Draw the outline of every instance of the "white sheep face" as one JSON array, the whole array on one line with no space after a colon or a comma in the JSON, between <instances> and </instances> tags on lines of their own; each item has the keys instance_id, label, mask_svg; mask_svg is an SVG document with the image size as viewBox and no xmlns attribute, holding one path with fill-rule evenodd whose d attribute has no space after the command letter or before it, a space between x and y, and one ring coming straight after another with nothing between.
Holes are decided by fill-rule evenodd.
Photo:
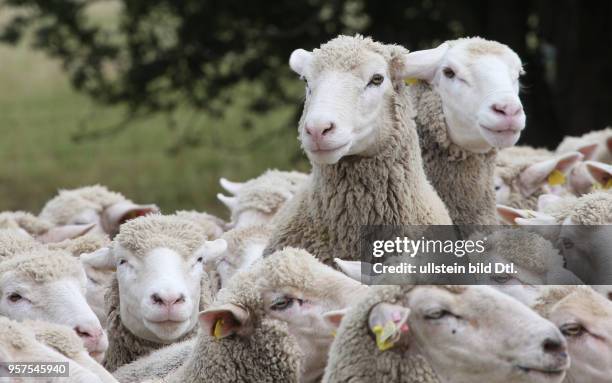
<instances>
[{"instance_id":1,"label":"white sheep face","mask_svg":"<svg viewBox=\"0 0 612 383\"><path fill-rule=\"evenodd\" d=\"M405 306L395 305L400 310L409 310L407 322L409 329L401 338L408 346L421 349L444 382L465 383L478 381L487 382L561 382L570 363L565 340L557 328L550 322L540 317L526 306L512 298L487 286L465 286L464 290L457 293L441 287L418 286L407 295ZM372 312L376 314L375 307Z\"/></svg>"},{"instance_id":2,"label":"white sheep face","mask_svg":"<svg viewBox=\"0 0 612 383\"><path fill-rule=\"evenodd\" d=\"M299 136L303 147L311 161L321 164L334 164L344 157L351 155L366 155L374 150L373 145L376 140L391 98L393 88L387 62L381 55L370 51L364 52L362 61L349 71L345 71L335 68L321 68L317 63L316 53L306 51L302 49L296 49L290 57L290 67L306 81L306 98L302 121L299 128Z\"/></svg>"},{"instance_id":3,"label":"white sheep face","mask_svg":"<svg viewBox=\"0 0 612 383\"><path fill-rule=\"evenodd\" d=\"M84 272L78 277L67 277L62 279L42 282L36 282L13 271L9 271L0 275L0 314L15 320L35 319L65 325L75 330L82 339L86 348L94 358L100 360L108 346L108 340L98 319L87 303L85 296L86 278Z\"/></svg>"},{"instance_id":4,"label":"white sheep face","mask_svg":"<svg viewBox=\"0 0 612 383\"><path fill-rule=\"evenodd\" d=\"M203 275L203 258L197 252L188 256L184 256L173 250L166 248L157 248L147 253L144 257L136 256L120 246L115 246L113 253L117 269L117 277L119 286L121 319L124 325L137 336L157 343L171 343L187 333L196 326L201 290L201 282Z\"/></svg>"},{"instance_id":5,"label":"white sheep face","mask_svg":"<svg viewBox=\"0 0 612 383\"><path fill-rule=\"evenodd\" d=\"M583 293L575 293L565 298L555 305L550 312L547 318L557 325L567 340L572 363L567 375L567 382L577 382L581 381L593 383L600 383L609 382L612 371L612 303L592 291L588 293L584 291Z\"/></svg>"},{"instance_id":6,"label":"white sheep face","mask_svg":"<svg viewBox=\"0 0 612 383\"><path fill-rule=\"evenodd\" d=\"M593 226L574 225L570 217L561 226L558 242L558 246L561 250L561 253L566 261L566 267L586 282L592 284L605 284L612 280L612 260L609 256L612 245L612 229L609 225Z\"/></svg>"},{"instance_id":7,"label":"white sheep face","mask_svg":"<svg viewBox=\"0 0 612 383\"><path fill-rule=\"evenodd\" d=\"M409 53L405 58L406 77L421 79L429 82L441 98L450 138L456 144L472 152L480 153L489 151L492 147L501 148L512 146L517 142L524 127L526 118L519 96L519 77L522 72L522 66L519 57L509 48L501 44L476 38L457 40L434 49Z\"/></svg>"}]
</instances>

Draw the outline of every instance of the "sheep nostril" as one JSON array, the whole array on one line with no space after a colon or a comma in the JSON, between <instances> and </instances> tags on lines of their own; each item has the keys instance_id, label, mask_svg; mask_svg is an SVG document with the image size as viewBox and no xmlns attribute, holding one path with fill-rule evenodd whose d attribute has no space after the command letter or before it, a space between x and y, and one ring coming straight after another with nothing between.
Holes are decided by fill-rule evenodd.
<instances>
[{"instance_id":1,"label":"sheep nostril","mask_svg":"<svg viewBox=\"0 0 612 383\"><path fill-rule=\"evenodd\" d=\"M494 104L491 107L491 109L494 113L506 116L505 106L504 105Z\"/></svg>"},{"instance_id":2,"label":"sheep nostril","mask_svg":"<svg viewBox=\"0 0 612 383\"><path fill-rule=\"evenodd\" d=\"M84 338L88 338L92 337L91 333L87 331L82 330L79 326L76 326L74 329L78 336Z\"/></svg>"},{"instance_id":3,"label":"sheep nostril","mask_svg":"<svg viewBox=\"0 0 612 383\"><path fill-rule=\"evenodd\" d=\"M333 131L335 127L335 124L331 122L327 128L323 129L322 134L323 135L325 135Z\"/></svg>"},{"instance_id":4,"label":"sheep nostril","mask_svg":"<svg viewBox=\"0 0 612 383\"><path fill-rule=\"evenodd\" d=\"M162 298L156 293L155 293L151 295L151 300L152 300L154 304L164 304L164 302Z\"/></svg>"},{"instance_id":5,"label":"sheep nostril","mask_svg":"<svg viewBox=\"0 0 612 383\"><path fill-rule=\"evenodd\" d=\"M184 303L185 301L185 295L183 294L181 294L178 299L173 303L175 304L180 303Z\"/></svg>"},{"instance_id":6,"label":"sheep nostril","mask_svg":"<svg viewBox=\"0 0 612 383\"><path fill-rule=\"evenodd\" d=\"M548 338L543 342L542 346L545 352L550 353L555 353L560 352L564 350L564 347L563 343L559 340Z\"/></svg>"}]
</instances>

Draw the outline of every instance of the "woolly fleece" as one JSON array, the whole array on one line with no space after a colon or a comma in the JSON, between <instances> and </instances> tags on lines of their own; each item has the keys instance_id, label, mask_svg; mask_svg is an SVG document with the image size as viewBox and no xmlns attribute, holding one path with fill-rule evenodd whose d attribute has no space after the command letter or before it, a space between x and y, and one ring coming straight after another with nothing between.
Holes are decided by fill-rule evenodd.
<instances>
[{"instance_id":1,"label":"woolly fleece","mask_svg":"<svg viewBox=\"0 0 612 383\"><path fill-rule=\"evenodd\" d=\"M4 259L6 259L20 253L33 251L35 250L44 248L44 246L33 239L25 235L20 231L12 229L0 229L0 262Z\"/></svg>"},{"instance_id":2,"label":"woolly fleece","mask_svg":"<svg viewBox=\"0 0 612 383\"><path fill-rule=\"evenodd\" d=\"M13 212L4 212L0 213L0 229L22 229L33 236L38 236L43 234L53 227L51 223L28 212L20 211Z\"/></svg>"},{"instance_id":3,"label":"woolly fleece","mask_svg":"<svg viewBox=\"0 0 612 383\"><path fill-rule=\"evenodd\" d=\"M227 228L227 223L221 219L213 215L204 212L188 211L177 211L173 216L190 221L200 226L202 232L204 233L208 240L213 240L219 238Z\"/></svg>"},{"instance_id":4,"label":"woolly fleece","mask_svg":"<svg viewBox=\"0 0 612 383\"><path fill-rule=\"evenodd\" d=\"M544 212L553 216L558 223L563 223L567 218L571 218L572 223L576 225L605 225L612 224L612 191L596 191L582 196L578 198L565 198L556 203L544 209Z\"/></svg>"},{"instance_id":5,"label":"woolly fleece","mask_svg":"<svg viewBox=\"0 0 612 383\"><path fill-rule=\"evenodd\" d=\"M349 260L359 259L359 238L362 225L418 225L451 224L447 209L425 176L417 135L413 119L414 114L408 93L401 82L387 101L388 112L379 129L379 140L374 148L376 153L371 156L348 156L331 165L312 164L311 181L286 206L277 218L275 231L264 254L289 246L304 248L328 265L334 265L333 257ZM407 51L398 46L380 44L368 38L341 36L312 51L315 70L336 69L347 71L366 62L365 53L369 51L382 55L391 66L399 65L395 59ZM304 125L304 113L299 124ZM309 110L307 102L303 111Z\"/></svg>"},{"instance_id":6,"label":"woolly fleece","mask_svg":"<svg viewBox=\"0 0 612 383\"><path fill-rule=\"evenodd\" d=\"M560 154L575 151L580 147L584 145L593 144L597 143L599 146L594 156L593 160L602 162L612 164L612 149L608 149L606 146L606 139L612 138L612 127L608 127L604 129L587 133L580 137L570 136L566 136L556 149L556 153Z\"/></svg>"},{"instance_id":7,"label":"woolly fleece","mask_svg":"<svg viewBox=\"0 0 612 383\"><path fill-rule=\"evenodd\" d=\"M45 283L58 280L69 277L77 278L85 287L86 279L85 273L78 259L66 252L58 251L53 251L42 248L34 251L21 253L10 258L0 263L0 275L9 272L13 273L36 283Z\"/></svg>"}]
</instances>

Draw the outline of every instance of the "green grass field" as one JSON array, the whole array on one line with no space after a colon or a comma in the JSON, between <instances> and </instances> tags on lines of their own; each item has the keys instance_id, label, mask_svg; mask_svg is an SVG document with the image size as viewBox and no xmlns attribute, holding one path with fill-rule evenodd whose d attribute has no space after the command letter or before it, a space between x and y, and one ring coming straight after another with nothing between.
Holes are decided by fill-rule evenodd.
<instances>
[{"instance_id":1,"label":"green grass field","mask_svg":"<svg viewBox=\"0 0 612 383\"><path fill-rule=\"evenodd\" d=\"M224 215L226 210L214 197L221 190L217 182L220 176L235 180L243 180L257 175L268 168L307 170L306 161L290 161L298 151L297 132L287 129L278 133L281 126L291 124L292 108L283 109L255 119L254 126L248 130L241 128L238 117L245 111L238 105L232 108L223 121L211 120L201 113L185 108L176 114L177 128L171 131L164 116L153 116L133 122L125 130L110 136L77 142L72 139L81 129L94 130L112 127L123 119L125 112L121 107L104 107L72 89L58 62L23 45L15 47L0 44L0 211L21 209L38 212L42 205L61 188L70 188L99 183L121 192L137 202L158 204L165 213L179 209L198 209ZM183 132L190 132L202 140L200 146L183 150L176 155L169 155L168 150Z\"/></svg>"}]
</instances>

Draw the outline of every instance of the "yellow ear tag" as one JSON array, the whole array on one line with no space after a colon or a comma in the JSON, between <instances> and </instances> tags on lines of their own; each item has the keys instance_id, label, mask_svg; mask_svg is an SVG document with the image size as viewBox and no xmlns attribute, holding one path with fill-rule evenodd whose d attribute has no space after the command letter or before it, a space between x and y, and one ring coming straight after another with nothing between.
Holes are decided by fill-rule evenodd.
<instances>
[{"instance_id":1,"label":"yellow ear tag","mask_svg":"<svg viewBox=\"0 0 612 383\"><path fill-rule=\"evenodd\" d=\"M222 331L224 323L223 319L218 319L215 324L213 332L213 337L214 335L215 339L221 339L222 335Z\"/></svg>"},{"instance_id":2,"label":"yellow ear tag","mask_svg":"<svg viewBox=\"0 0 612 383\"><path fill-rule=\"evenodd\" d=\"M331 337L336 337L337 333L336 330L332 330L331 335L333 336Z\"/></svg>"},{"instance_id":3,"label":"yellow ear tag","mask_svg":"<svg viewBox=\"0 0 612 383\"><path fill-rule=\"evenodd\" d=\"M375 325L372 330L376 336L376 344L380 351L384 351L389 349L394 346L394 342L390 339L396 332L396 326L394 322L390 321L385 324L384 327L380 325Z\"/></svg>"},{"instance_id":4,"label":"yellow ear tag","mask_svg":"<svg viewBox=\"0 0 612 383\"><path fill-rule=\"evenodd\" d=\"M593 187L594 190L605 190L612 189L612 178L608 180L605 185L603 185L599 183L595 183Z\"/></svg>"},{"instance_id":5,"label":"yellow ear tag","mask_svg":"<svg viewBox=\"0 0 612 383\"><path fill-rule=\"evenodd\" d=\"M405 85L410 86L415 84L418 83L419 79L415 78L407 78L404 80L405 84Z\"/></svg>"},{"instance_id":6,"label":"yellow ear tag","mask_svg":"<svg viewBox=\"0 0 612 383\"><path fill-rule=\"evenodd\" d=\"M551 186L562 185L566 182L566 178L564 174L558 170L553 170L555 171L551 172L547 180L549 185Z\"/></svg>"}]
</instances>

